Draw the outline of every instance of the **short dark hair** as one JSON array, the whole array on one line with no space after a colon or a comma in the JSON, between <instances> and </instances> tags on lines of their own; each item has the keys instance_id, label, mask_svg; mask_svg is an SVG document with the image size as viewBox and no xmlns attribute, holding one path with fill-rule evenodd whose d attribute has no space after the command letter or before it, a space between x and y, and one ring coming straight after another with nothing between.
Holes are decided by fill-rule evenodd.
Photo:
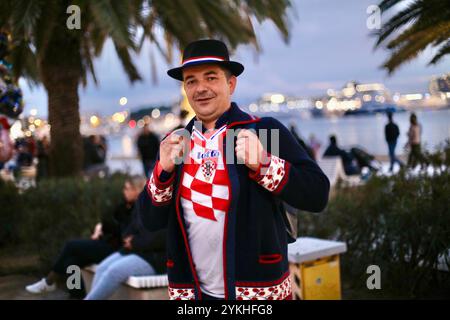
<instances>
[{"instance_id":1,"label":"short dark hair","mask_svg":"<svg viewBox=\"0 0 450 320\"><path fill-rule=\"evenodd\" d=\"M226 67L220 66L220 68L224 71L226 79L228 80L233 76L232 72L228 69Z\"/></svg>"},{"instance_id":2,"label":"short dark hair","mask_svg":"<svg viewBox=\"0 0 450 320\"><path fill-rule=\"evenodd\" d=\"M393 114L390 110L388 113L387 111L387 116L390 122L391 120L392 122Z\"/></svg>"},{"instance_id":3,"label":"short dark hair","mask_svg":"<svg viewBox=\"0 0 450 320\"><path fill-rule=\"evenodd\" d=\"M330 135L329 138L330 143L333 144L337 144L337 139L335 135Z\"/></svg>"}]
</instances>

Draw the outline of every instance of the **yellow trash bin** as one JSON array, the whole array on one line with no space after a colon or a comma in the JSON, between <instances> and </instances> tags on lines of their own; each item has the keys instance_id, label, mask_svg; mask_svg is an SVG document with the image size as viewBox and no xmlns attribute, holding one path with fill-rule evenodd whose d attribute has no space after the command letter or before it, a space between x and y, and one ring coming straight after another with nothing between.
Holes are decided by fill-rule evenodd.
<instances>
[{"instance_id":1,"label":"yellow trash bin","mask_svg":"<svg viewBox=\"0 0 450 320\"><path fill-rule=\"evenodd\" d=\"M346 251L346 243L340 242L306 237L302 237L288 246L288 251L293 289L293 299L312 300L336 300L341 299L340 264L339 255Z\"/></svg>"}]
</instances>

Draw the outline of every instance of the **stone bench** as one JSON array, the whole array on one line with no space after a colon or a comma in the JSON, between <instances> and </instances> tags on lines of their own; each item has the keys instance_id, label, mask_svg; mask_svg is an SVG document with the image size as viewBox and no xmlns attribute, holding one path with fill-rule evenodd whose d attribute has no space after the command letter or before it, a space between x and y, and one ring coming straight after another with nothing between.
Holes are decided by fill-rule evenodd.
<instances>
[{"instance_id":1,"label":"stone bench","mask_svg":"<svg viewBox=\"0 0 450 320\"><path fill-rule=\"evenodd\" d=\"M364 184L359 175L354 175L350 176L346 175L342 161L340 157L324 157L318 160L317 163L324 173L328 178L330 182L331 187L335 186L339 180L342 180L346 185L351 186L358 186Z\"/></svg>"},{"instance_id":2,"label":"stone bench","mask_svg":"<svg viewBox=\"0 0 450 320\"><path fill-rule=\"evenodd\" d=\"M162 275L142 276L130 276L126 282L122 284L118 290L108 299L113 300L168 300L168 279L166 274ZM83 269L82 271L87 293L91 290L92 283L96 268L96 264Z\"/></svg>"}]
</instances>

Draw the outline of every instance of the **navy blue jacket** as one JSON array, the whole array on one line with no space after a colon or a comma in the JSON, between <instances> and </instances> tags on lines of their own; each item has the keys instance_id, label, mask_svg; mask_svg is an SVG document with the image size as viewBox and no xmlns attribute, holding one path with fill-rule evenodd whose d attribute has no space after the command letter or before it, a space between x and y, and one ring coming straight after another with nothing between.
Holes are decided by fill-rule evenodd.
<instances>
[{"instance_id":1,"label":"navy blue jacket","mask_svg":"<svg viewBox=\"0 0 450 320\"><path fill-rule=\"evenodd\" d=\"M284 201L293 207L306 211L321 212L327 204L330 184L324 173L297 142L286 127L274 118L255 118L239 109L235 103L216 121L216 129L228 123L228 129L269 129L267 151L271 153L270 129L279 129L279 158L285 160L285 175L277 189L271 192L264 188L249 176L251 172L245 164L237 164L235 154L234 163L226 163L231 185L231 199L229 211L226 216L223 249L224 264L225 298L230 299L254 298L259 297L270 299L287 298L287 294L280 296L276 294L290 287L289 269L287 251L288 237L282 216L280 201ZM156 194L162 202L154 202L155 190L150 188L151 178L138 200L143 223L151 232L168 227L167 252L167 263L169 282L169 292L172 299L194 298L202 299L200 286L191 255L183 212L180 202L180 186L182 171L182 164L176 166L174 176L168 181L159 183L160 189L166 188L166 194ZM191 133L194 118L185 128Z\"/></svg>"}]
</instances>

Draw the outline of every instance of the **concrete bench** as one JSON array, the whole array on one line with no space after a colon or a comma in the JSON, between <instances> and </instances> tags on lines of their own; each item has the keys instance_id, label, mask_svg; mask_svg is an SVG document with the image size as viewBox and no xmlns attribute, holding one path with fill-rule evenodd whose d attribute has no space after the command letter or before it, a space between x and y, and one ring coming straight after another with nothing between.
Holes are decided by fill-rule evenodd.
<instances>
[{"instance_id":1,"label":"concrete bench","mask_svg":"<svg viewBox=\"0 0 450 320\"><path fill-rule=\"evenodd\" d=\"M343 181L346 184L350 186L357 186L362 184L363 182L359 175L354 175L350 176L346 175L343 165L341 157L325 157L317 161L317 163L324 173L328 178L330 182L331 187L335 186L339 179Z\"/></svg>"},{"instance_id":2,"label":"concrete bench","mask_svg":"<svg viewBox=\"0 0 450 320\"><path fill-rule=\"evenodd\" d=\"M122 284L118 290L110 297L110 300L168 300L168 281L167 274L162 275L142 276L130 276L126 282ZM84 280L87 292L91 290L92 283L96 268L96 265L91 265L82 270Z\"/></svg>"}]
</instances>

